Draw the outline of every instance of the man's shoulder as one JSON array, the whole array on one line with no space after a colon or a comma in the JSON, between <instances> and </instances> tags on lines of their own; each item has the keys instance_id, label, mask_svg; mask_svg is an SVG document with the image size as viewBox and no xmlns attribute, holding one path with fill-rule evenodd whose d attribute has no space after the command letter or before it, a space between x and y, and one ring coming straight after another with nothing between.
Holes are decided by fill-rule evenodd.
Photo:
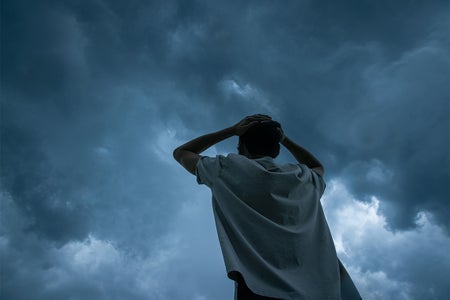
<instances>
[{"instance_id":1,"label":"man's shoulder","mask_svg":"<svg viewBox=\"0 0 450 300\"><path fill-rule=\"evenodd\" d=\"M234 153L228 153L224 158L228 160L248 160L248 158L242 155Z\"/></svg>"},{"instance_id":2,"label":"man's shoulder","mask_svg":"<svg viewBox=\"0 0 450 300\"><path fill-rule=\"evenodd\" d=\"M240 155L231 153L229 154L224 155L222 154L218 154L214 156L208 156L204 155L200 156L199 162L198 165L203 165L214 166L218 168L223 168L225 165L230 166L234 164L241 164L243 163L238 163L243 160L244 157Z\"/></svg>"}]
</instances>

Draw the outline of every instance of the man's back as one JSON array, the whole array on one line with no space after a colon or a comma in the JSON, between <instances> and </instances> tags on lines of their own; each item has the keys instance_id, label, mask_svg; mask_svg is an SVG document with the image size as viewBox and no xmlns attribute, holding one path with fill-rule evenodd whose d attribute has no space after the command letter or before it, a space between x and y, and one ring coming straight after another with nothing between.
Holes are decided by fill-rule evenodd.
<instances>
[{"instance_id":1,"label":"man's back","mask_svg":"<svg viewBox=\"0 0 450 300\"><path fill-rule=\"evenodd\" d=\"M197 164L197 179L199 183L204 183L212 189L214 212L218 234L229 278L235 279L236 272L240 273L251 290L257 294L284 299L339 299L340 290L339 281L339 267L333 242L320 203L320 198L325 188L323 178L303 164L293 164L279 165L270 156L252 160L242 155L230 154L228 156L202 157Z\"/></svg>"},{"instance_id":2,"label":"man's back","mask_svg":"<svg viewBox=\"0 0 450 300\"><path fill-rule=\"evenodd\" d=\"M320 201L325 188L323 179L324 169L319 160L307 150L286 136L280 124L267 115L257 114L245 118L230 127L198 137L176 148L173 153L174 158L188 171L197 176L198 183L207 185L212 190L215 221L227 271L228 277L236 281L236 300L260 299L264 296L286 299L360 299L359 293L345 269L338 259ZM239 155L233 154L213 158L199 155L214 144L233 136L239 136L238 148ZM277 165L273 159L279 154L282 144L300 164Z\"/></svg>"}]
</instances>

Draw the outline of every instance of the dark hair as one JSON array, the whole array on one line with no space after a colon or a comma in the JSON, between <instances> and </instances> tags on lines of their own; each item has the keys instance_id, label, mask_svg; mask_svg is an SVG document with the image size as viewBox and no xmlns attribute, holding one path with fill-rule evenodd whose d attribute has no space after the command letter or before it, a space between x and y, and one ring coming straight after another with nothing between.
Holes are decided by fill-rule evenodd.
<instances>
[{"instance_id":1,"label":"dark hair","mask_svg":"<svg viewBox=\"0 0 450 300\"><path fill-rule=\"evenodd\" d=\"M279 123L275 121L264 121L253 126L246 131L243 135L239 137L239 143L245 145L250 155L255 156L270 156L274 158L276 157L279 151L279 145L281 134L278 129L281 127Z\"/></svg>"}]
</instances>

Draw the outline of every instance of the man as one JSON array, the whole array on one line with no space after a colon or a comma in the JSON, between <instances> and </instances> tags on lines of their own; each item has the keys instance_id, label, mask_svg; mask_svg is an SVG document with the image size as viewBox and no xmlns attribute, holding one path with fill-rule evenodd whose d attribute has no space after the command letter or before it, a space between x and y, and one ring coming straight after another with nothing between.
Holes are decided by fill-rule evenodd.
<instances>
[{"instance_id":1,"label":"man","mask_svg":"<svg viewBox=\"0 0 450 300\"><path fill-rule=\"evenodd\" d=\"M278 122L273 121L269 116L257 114L245 118L231 127L196 138L175 149L173 154L175 159L192 174L196 175L198 183L207 185L212 191L213 208L217 231L228 275L236 283L235 299L241 300L262 299L309 299L313 300L326 299L360 299L359 294L347 272L336 256L336 250L320 202L325 187L323 166L313 155L287 137ZM216 143L233 136L239 136L238 154L220 155L213 157L201 156L200 153ZM280 142L294 156L298 164L277 164L274 159L280 152Z\"/></svg>"}]
</instances>

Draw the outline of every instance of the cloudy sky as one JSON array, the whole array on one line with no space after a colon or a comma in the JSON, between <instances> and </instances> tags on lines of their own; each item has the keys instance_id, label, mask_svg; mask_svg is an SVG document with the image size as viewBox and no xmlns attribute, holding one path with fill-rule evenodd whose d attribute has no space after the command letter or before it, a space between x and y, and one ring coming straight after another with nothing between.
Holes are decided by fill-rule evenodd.
<instances>
[{"instance_id":1,"label":"cloudy sky","mask_svg":"<svg viewBox=\"0 0 450 300\"><path fill-rule=\"evenodd\" d=\"M233 297L233 283L227 278L215 230L209 190L172 160L172 149L189 139L232 125L246 115L264 112L280 122L289 136L312 151L325 164L327 189L322 202L340 256L365 299L443 299L450 293L449 156L449 9L447 1L332 0L298 1L142 1L134 0L44 1L1 0L1 146L0 225L1 299L152 299L227 300ZM213 155L236 151L237 137L213 146L206 154ZM285 149L277 159L281 162L294 161Z\"/></svg>"}]
</instances>

